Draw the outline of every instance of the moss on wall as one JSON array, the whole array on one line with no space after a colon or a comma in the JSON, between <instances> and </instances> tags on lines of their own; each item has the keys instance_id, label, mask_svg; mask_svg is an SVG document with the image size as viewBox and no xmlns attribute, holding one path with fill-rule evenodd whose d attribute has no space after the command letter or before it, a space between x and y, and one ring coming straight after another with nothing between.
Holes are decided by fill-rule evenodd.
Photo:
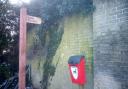
<instances>
[{"instance_id":1,"label":"moss on wall","mask_svg":"<svg viewBox=\"0 0 128 89\"><path fill-rule=\"evenodd\" d=\"M35 27L29 31L28 32L27 39L28 37L27 42L27 50L28 50L27 54L28 64L30 64L32 68L32 83L34 87L34 88L43 89L47 89L47 88L49 84L49 79L52 75L53 77L55 72L55 67L56 66L52 65L53 57L54 56L59 45L61 41L61 38L63 34L63 27L62 27L63 25L60 20L60 23L55 24L51 25L50 25L48 29L40 29L40 27L38 26Z\"/></svg>"}]
</instances>

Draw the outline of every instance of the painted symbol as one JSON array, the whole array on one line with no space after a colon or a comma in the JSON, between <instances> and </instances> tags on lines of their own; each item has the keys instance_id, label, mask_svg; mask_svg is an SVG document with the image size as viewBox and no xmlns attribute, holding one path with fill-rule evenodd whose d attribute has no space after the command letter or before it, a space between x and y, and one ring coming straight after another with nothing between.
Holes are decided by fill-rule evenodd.
<instances>
[{"instance_id":1,"label":"painted symbol","mask_svg":"<svg viewBox=\"0 0 128 89\"><path fill-rule=\"evenodd\" d=\"M74 66L71 66L71 71L74 78L75 79L79 78L78 77L78 68Z\"/></svg>"}]
</instances>

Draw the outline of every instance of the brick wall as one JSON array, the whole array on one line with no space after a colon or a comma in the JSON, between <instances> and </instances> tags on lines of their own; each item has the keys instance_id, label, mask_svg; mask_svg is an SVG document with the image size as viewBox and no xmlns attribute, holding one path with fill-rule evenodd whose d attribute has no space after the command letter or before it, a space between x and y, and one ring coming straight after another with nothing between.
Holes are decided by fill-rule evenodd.
<instances>
[{"instance_id":1,"label":"brick wall","mask_svg":"<svg viewBox=\"0 0 128 89\"><path fill-rule=\"evenodd\" d=\"M79 87L77 84L73 84L71 81L70 74L69 76L68 60L70 56L75 55L84 55L86 58L86 65L87 79L87 83L85 87L85 89L93 89L93 68L92 64L93 58L92 36L92 16L83 16L82 14L72 15L74 16L65 17L61 22L60 20L59 27L56 29L60 30L64 29L64 33L63 33L61 42L59 45L59 46L55 52L55 54L53 58L52 65L55 66L55 73L53 77L51 76L49 79L48 89L79 89ZM37 35L40 29L37 27L34 28L28 32L27 37L27 46L28 52L27 56L28 60L28 63L31 64L32 69L31 70L32 79L32 83L35 89L42 89L41 87L42 77L44 73L43 72L43 67L45 59L46 59L47 51L46 51L48 48L46 44L49 44L49 40L52 38L50 38L48 33L47 32L46 39L47 43L46 41L44 48L41 44L41 40L40 40L38 35ZM37 45L35 50L34 45ZM53 53L52 51L51 53Z\"/></svg>"},{"instance_id":2,"label":"brick wall","mask_svg":"<svg viewBox=\"0 0 128 89\"><path fill-rule=\"evenodd\" d=\"M65 17L64 20L63 24L62 24L64 28L64 33L62 37L62 40L57 50L53 60L53 64L56 65L57 63L56 73L55 71L55 76L53 78L49 87L49 89L79 89L79 86L77 84L73 84L71 81L69 73L68 64L68 60L70 56L75 55L85 55L86 59L86 63L87 79L88 83L86 84L85 89L93 89L93 79L92 57L92 16L86 17L79 14L77 15L72 16L68 17Z\"/></svg>"},{"instance_id":3,"label":"brick wall","mask_svg":"<svg viewBox=\"0 0 128 89\"><path fill-rule=\"evenodd\" d=\"M94 54L94 84L94 89L128 89L128 0L93 0L94 2L94 6L96 6L96 9L93 15L93 42L94 50L93 48Z\"/></svg>"},{"instance_id":4,"label":"brick wall","mask_svg":"<svg viewBox=\"0 0 128 89\"><path fill-rule=\"evenodd\" d=\"M63 21L60 24L59 28L64 28L64 32L61 43L60 44L57 50L53 60L53 64L54 66L55 64L56 68L55 76L49 80L51 85L47 88L49 89L78 89L78 85L72 84L70 79L69 72L67 64L69 56L77 54L81 54L85 55L87 64L86 62L87 74L88 82L86 86L85 85L85 89L93 89L93 77L92 58L92 54L93 54L94 62L94 89L128 89L128 57L128 0L93 0L94 2L94 6L96 6L96 10L95 10L93 15L93 19L92 20L92 16L88 17L83 16L79 14L69 17L65 17ZM40 87L40 82L42 78L43 71L42 69L43 63L42 59L44 59L45 55L41 55L47 52L44 51L42 54L42 49L41 45L40 45L37 53L40 53L37 55L32 56L31 60L32 68L32 73L33 85ZM31 40L35 39L35 35L31 36L36 32L31 32L29 38L34 38L33 39L29 39L28 45L32 43ZM92 32L93 34L93 42L92 39ZM93 52L92 51L92 46L93 48Z\"/></svg>"}]
</instances>

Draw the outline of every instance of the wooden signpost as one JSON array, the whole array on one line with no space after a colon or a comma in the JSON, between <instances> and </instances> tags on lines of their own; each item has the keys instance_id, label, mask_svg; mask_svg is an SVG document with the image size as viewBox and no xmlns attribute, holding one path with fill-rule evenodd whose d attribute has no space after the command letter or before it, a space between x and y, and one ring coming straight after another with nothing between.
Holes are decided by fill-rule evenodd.
<instances>
[{"instance_id":1,"label":"wooden signpost","mask_svg":"<svg viewBox=\"0 0 128 89\"><path fill-rule=\"evenodd\" d=\"M27 9L23 6L22 8L21 6L20 13L20 29L19 44L19 89L27 89L25 88L26 86L26 37L27 23L28 21L28 23L41 24L42 20L41 22L41 18L31 16L27 15Z\"/></svg>"}]
</instances>

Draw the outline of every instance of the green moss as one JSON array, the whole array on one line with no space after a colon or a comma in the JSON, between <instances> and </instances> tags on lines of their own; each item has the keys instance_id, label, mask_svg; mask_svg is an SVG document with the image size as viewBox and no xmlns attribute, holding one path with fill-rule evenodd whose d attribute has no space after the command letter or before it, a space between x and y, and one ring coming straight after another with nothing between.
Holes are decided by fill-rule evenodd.
<instances>
[{"instance_id":1,"label":"green moss","mask_svg":"<svg viewBox=\"0 0 128 89\"><path fill-rule=\"evenodd\" d=\"M49 81L49 78L53 76L54 76L56 68L54 65L52 65L53 58L59 45L60 44L63 33L63 28L59 28L60 23L59 25L59 23L56 24L51 26L48 30L47 34L49 37L49 42L47 46L48 46L46 59L44 64L43 67L43 72L42 87L43 89L47 89ZM47 38L46 40L48 40Z\"/></svg>"}]
</instances>

